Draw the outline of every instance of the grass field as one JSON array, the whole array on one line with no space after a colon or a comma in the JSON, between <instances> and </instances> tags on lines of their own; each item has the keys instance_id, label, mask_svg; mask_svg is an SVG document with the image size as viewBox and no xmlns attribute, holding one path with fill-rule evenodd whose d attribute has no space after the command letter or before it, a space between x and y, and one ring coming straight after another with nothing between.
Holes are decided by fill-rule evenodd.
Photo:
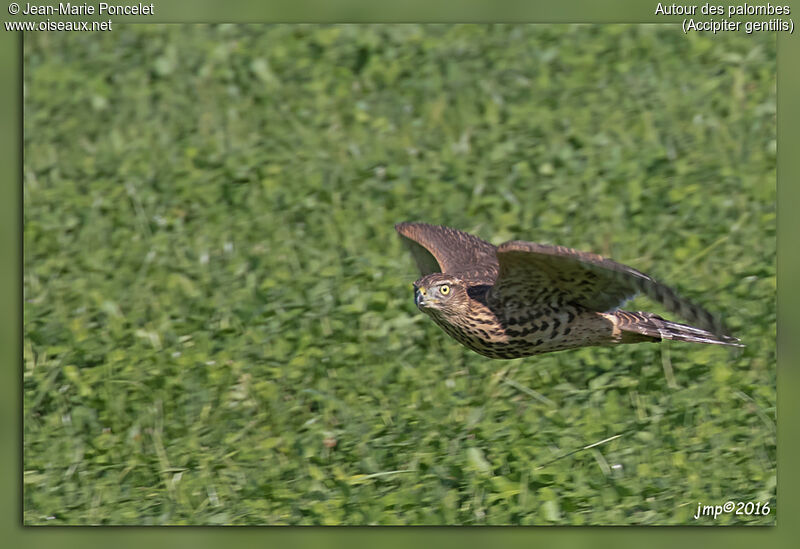
<instances>
[{"instance_id":1,"label":"grass field","mask_svg":"<svg viewBox=\"0 0 800 549\"><path fill-rule=\"evenodd\" d=\"M24 522L36 524L770 524L776 519L775 346L775 35L682 34L677 26L118 26L110 33L27 33L24 51ZM499 243L512 238L566 245L611 256L676 287L682 294L719 313L747 346L743 351L681 343L582 349L510 361L490 361L460 346L414 308L411 284L418 275L392 226L405 219L450 225ZM730 501L770 502L770 515L692 519L698 505ZM660 311L639 297L627 309ZM621 436L593 448L564 455L615 435Z\"/></svg>"}]
</instances>

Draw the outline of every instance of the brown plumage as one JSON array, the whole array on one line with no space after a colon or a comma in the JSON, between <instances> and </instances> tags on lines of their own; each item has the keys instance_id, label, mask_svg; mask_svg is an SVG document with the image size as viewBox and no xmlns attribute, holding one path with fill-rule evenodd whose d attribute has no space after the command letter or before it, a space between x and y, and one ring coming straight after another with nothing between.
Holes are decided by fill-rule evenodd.
<instances>
[{"instance_id":1,"label":"brown plumage","mask_svg":"<svg viewBox=\"0 0 800 549\"><path fill-rule=\"evenodd\" d=\"M513 240L496 246L456 229L419 223L399 223L396 229L410 249L422 275L414 284L416 305L450 335L468 348L490 358L516 358L547 352L594 345L609 345L668 339L682 341L739 346L739 340L727 334L722 324L706 310L676 295L674 291L635 269L597 255L568 248ZM651 313L623 311L616 309L640 291L670 310L698 327L671 322Z\"/></svg>"}]
</instances>

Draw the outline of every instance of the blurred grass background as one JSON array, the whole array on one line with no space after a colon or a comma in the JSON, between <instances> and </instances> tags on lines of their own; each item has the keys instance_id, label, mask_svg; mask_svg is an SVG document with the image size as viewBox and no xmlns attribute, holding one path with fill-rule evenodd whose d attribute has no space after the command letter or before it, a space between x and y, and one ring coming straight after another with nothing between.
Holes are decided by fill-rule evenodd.
<instances>
[{"instance_id":1,"label":"blurred grass background","mask_svg":"<svg viewBox=\"0 0 800 549\"><path fill-rule=\"evenodd\" d=\"M342 26L128 26L104 35L35 34L26 37L24 107L24 521L30 524L692 524L697 502L772 501L769 517L723 516L714 523L773 523L775 519L775 43L773 36L685 35L663 26L422 25ZM409 285L418 276L391 226L402 219L448 224L498 243L514 237L602 252L662 279L724 317L748 346L740 355L718 348L678 344L586 349L514 361L492 361L466 351L415 310ZM617 434L624 435L605 445L548 463L567 452ZM628 307L658 310L643 298Z\"/></svg>"}]
</instances>

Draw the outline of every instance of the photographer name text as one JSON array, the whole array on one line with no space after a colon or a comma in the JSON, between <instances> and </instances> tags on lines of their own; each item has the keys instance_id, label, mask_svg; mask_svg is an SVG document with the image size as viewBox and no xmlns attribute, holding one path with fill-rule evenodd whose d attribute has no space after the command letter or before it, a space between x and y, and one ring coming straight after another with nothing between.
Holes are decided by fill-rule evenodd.
<instances>
[{"instance_id":1,"label":"photographer name text","mask_svg":"<svg viewBox=\"0 0 800 549\"><path fill-rule=\"evenodd\" d=\"M96 14L101 15L154 15L154 3L146 4L142 3L132 4L112 4L101 2L96 5L85 3L74 3L66 2L55 5L26 3L20 12L20 15L92 15Z\"/></svg>"}]
</instances>

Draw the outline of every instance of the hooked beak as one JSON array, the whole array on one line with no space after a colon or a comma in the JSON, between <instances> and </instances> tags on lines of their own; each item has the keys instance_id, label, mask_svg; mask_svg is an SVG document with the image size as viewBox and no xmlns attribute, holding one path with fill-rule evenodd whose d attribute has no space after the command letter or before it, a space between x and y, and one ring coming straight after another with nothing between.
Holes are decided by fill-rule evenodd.
<instances>
[{"instance_id":1,"label":"hooked beak","mask_svg":"<svg viewBox=\"0 0 800 549\"><path fill-rule=\"evenodd\" d=\"M421 309L427 306L426 294L426 290L424 288L420 288L414 285L415 297L415 303L417 307Z\"/></svg>"}]
</instances>

